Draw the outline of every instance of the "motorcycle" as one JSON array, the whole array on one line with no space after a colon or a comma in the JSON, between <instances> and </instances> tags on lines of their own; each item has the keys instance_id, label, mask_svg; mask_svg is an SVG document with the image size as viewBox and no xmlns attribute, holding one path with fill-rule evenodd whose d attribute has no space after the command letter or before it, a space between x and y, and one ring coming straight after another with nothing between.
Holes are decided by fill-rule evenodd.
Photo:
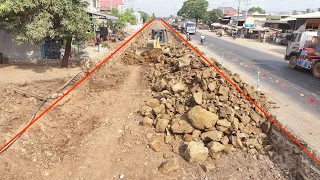
<instances>
[{"instance_id":1,"label":"motorcycle","mask_svg":"<svg viewBox=\"0 0 320 180\"><path fill-rule=\"evenodd\" d=\"M200 44L203 45L203 44L205 40L206 39L202 39L201 37Z\"/></svg>"},{"instance_id":2,"label":"motorcycle","mask_svg":"<svg viewBox=\"0 0 320 180\"><path fill-rule=\"evenodd\" d=\"M218 36L221 37L222 37L222 33L219 33Z\"/></svg>"},{"instance_id":3,"label":"motorcycle","mask_svg":"<svg viewBox=\"0 0 320 180\"><path fill-rule=\"evenodd\" d=\"M237 38L235 34L233 35L233 39L236 39Z\"/></svg>"}]
</instances>

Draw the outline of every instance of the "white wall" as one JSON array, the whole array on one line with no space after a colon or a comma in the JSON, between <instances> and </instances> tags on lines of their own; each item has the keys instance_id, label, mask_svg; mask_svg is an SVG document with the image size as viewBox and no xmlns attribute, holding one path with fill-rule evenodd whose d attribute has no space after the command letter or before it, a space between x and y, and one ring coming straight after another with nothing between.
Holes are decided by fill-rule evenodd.
<instances>
[{"instance_id":1,"label":"white wall","mask_svg":"<svg viewBox=\"0 0 320 180\"><path fill-rule=\"evenodd\" d=\"M9 62L19 62L34 63L38 60L41 59L41 45L33 45L28 43L24 43L19 45L13 41L13 39L11 35L4 32L5 31L0 31L0 53L2 53L5 58L8 58Z\"/></svg>"}]
</instances>

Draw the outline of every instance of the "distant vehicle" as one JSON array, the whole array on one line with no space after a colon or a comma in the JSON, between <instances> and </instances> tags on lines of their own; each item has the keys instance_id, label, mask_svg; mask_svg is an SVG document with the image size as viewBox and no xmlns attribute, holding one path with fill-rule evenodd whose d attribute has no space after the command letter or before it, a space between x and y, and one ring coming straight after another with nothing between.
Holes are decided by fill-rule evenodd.
<instances>
[{"instance_id":1,"label":"distant vehicle","mask_svg":"<svg viewBox=\"0 0 320 180\"><path fill-rule=\"evenodd\" d=\"M196 32L196 23L194 22L189 21L185 22L184 26L184 30L188 33L191 34L195 34Z\"/></svg>"},{"instance_id":2,"label":"distant vehicle","mask_svg":"<svg viewBox=\"0 0 320 180\"><path fill-rule=\"evenodd\" d=\"M293 69L295 69L298 67L311 70L313 74L314 77L319 78L320 78L320 47L319 39L320 39L317 32L306 31L304 32L295 31L292 35L286 49L286 53L284 59L289 61L289 67Z\"/></svg>"}]
</instances>

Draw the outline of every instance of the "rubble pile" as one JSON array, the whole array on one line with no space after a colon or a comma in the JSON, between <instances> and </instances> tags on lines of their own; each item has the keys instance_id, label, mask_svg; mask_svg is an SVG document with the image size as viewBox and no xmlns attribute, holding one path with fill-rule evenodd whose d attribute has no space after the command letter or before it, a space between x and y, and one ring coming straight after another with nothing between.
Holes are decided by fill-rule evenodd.
<instances>
[{"instance_id":1,"label":"rubble pile","mask_svg":"<svg viewBox=\"0 0 320 180\"><path fill-rule=\"evenodd\" d=\"M146 52L148 58L157 59L157 61L150 61L151 73L149 77L152 87L153 98L147 101L145 105L138 111L144 118L142 125L154 127L157 133L164 133L163 143L157 139L148 144L152 149L158 152L163 150L162 144L166 144L171 146L173 152L182 154L188 162L204 162L209 156L214 159L219 158L223 153L227 153L238 148L246 151L251 154L265 154L272 149L267 135L270 125L265 116L256 108L239 92L222 77L197 56L184 46L174 48L165 48L161 54L150 54L150 52ZM268 111L271 107L265 95L255 91L254 88L241 81L239 75L230 73L220 66L217 62L213 62L252 99L265 110Z\"/></svg>"}]
</instances>

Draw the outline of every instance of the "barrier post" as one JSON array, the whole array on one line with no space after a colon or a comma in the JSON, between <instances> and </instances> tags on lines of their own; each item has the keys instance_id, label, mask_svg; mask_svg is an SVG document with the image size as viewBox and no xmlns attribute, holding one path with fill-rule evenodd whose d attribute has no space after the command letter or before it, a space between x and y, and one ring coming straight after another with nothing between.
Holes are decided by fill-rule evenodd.
<instances>
[{"instance_id":1,"label":"barrier post","mask_svg":"<svg viewBox=\"0 0 320 180\"><path fill-rule=\"evenodd\" d=\"M260 71L258 71L258 75L257 84L257 91L261 91L260 86Z\"/></svg>"}]
</instances>

